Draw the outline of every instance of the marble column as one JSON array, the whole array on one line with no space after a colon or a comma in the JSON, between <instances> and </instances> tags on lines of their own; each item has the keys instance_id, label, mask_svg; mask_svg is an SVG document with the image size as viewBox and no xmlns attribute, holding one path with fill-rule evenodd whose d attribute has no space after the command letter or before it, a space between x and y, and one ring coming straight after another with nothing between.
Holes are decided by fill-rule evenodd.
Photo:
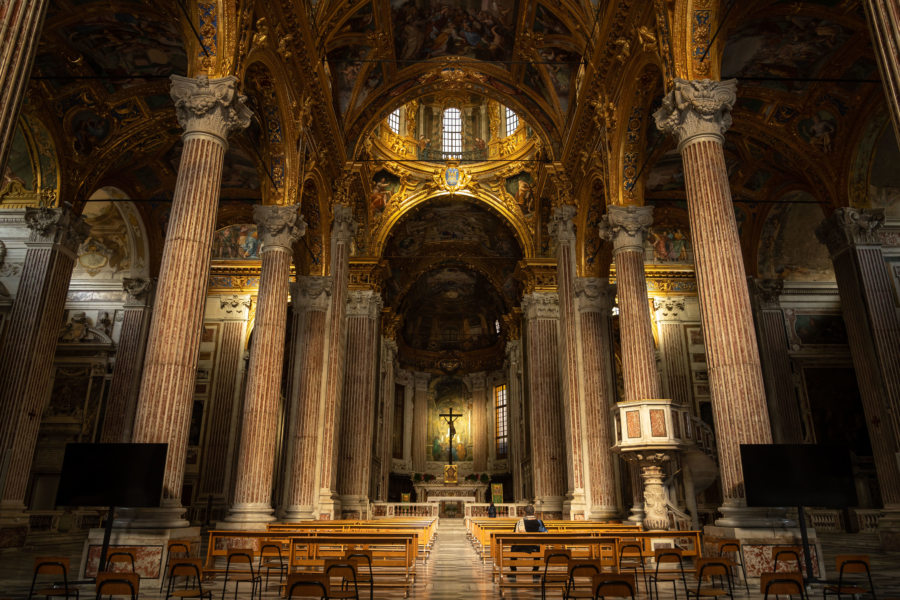
<instances>
[{"instance_id":1,"label":"marble column","mask_svg":"<svg viewBox=\"0 0 900 600\"><path fill-rule=\"evenodd\" d=\"M327 351L327 312L331 302L332 278L316 276L300 276L291 291L293 309L296 316L294 381L292 386L296 396L293 400L296 409L293 413L291 431L293 436L287 446L291 455L289 463L290 474L287 481L285 521L311 520L317 518L318 479L317 456L320 427L320 415L323 397Z\"/></svg>"},{"instance_id":2,"label":"marble column","mask_svg":"<svg viewBox=\"0 0 900 600\"><path fill-rule=\"evenodd\" d=\"M487 429L488 419L487 411L491 401L491 396L487 388L485 372L469 374L468 379L472 400L472 423L473 457L472 469L474 473L483 473L487 468L487 461L489 445L495 438Z\"/></svg>"},{"instance_id":3,"label":"marble column","mask_svg":"<svg viewBox=\"0 0 900 600\"><path fill-rule=\"evenodd\" d=\"M27 518L22 515L41 416L50 397L49 382L69 284L78 247L88 234L90 228L68 205L58 208L31 208L26 210L24 219L31 232L26 244L27 250L17 293L9 317L0 352L0 363L3 374L0 380L0 450L3 460L0 464L0 527L27 525Z\"/></svg>"},{"instance_id":4,"label":"marble column","mask_svg":"<svg viewBox=\"0 0 900 600\"><path fill-rule=\"evenodd\" d=\"M123 313L123 319L107 401L100 438L100 442L119 442L126 443L131 441L144 353L147 341L152 293L152 280L125 278L122 283L126 296Z\"/></svg>"},{"instance_id":5,"label":"marble column","mask_svg":"<svg viewBox=\"0 0 900 600\"><path fill-rule=\"evenodd\" d=\"M398 349L396 341L387 337L382 337L381 346L381 396L382 400L380 445L379 447L381 472L374 475L372 488L373 498L380 501L386 501L388 496L389 480L392 461L392 448L396 383L395 377L397 366L396 362Z\"/></svg>"},{"instance_id":6,"label":"marble column","mask_svg":"<svg viewBox=\"0 0 900 600\"><path fill-rule=\"evenodd\" d=\"M794 382L784 316L779 300L783 287L783 281L779 279L751 279L749 287L754 308L761 362L773 439L774 443L800 443L804 442L797 392Z\"/></svg>"},{"instance_id":7,"label":"marble column","mask_svg":"<svg viewBox=\"0 0 900 600\"><path fill-rule=\"evenodd\" d=\"M0 129L0 173L4 173L21 106L29 81L33 63L36 53L49 0L6 0L0 8Z\"/></svg>"},{"instance_id":8,"label":"marble column","mask_svg":"<svg viewBox=\"0 0 900 600\"><path fill-rule=\"evenodd\" d=\"M533 292L524 296L523 310L525 317L525 354L531 434L534 497L536 509L544 513L547 518L562 517L563 505L567 489L566 472L566 449L563 430L565 419L561 394L558 336L559 303L557 294L552 292Z\"/></svg>"},{"instance_id":9,"label":"marble column","mask_svg":"<svg viewBox=\"0 0 900 600\"><path fill-rule=\"evenodd\" d=\"M412 449L412 443L414 422L414 377L412 373L403 369L399 369L396 378L398 383L404 387L404 406L403 433L402 437L403 443L403 457L402 459L406 469L413 470Z\"/></svg>"},{"instance_id":10,"label":"marble column","mask_svg":"<svg viewBox=\"0 0 900 600\"><path fill-rule=\"evenodd\" d=\"M666 297L654 299L654 304L659 342L659 347L662 358L663 368L663 382L664 395L678 403L687 406L691 406L693 397L689 363L683 324L686 302L684 297Z\"/></svg>"},{"instance_id":11,"label":"marble column","mask_svg":"<svg viewBox=\"0 0 900 600\"><path fill-rule=\"evenodd\" d=\"M895 0L864 0L864 5L875 54L884 88L887 103L890 108L896 139L900 140L900 8Z\"/></svg>"},{"instance_id":12,"label":"marble column","mask_svg":"<svg viewBox=\"0 0 900 600\"><path fill-rule=\"evenodd\" d=\"M428 406L428 386L430 379L430 374L416 372L413 377L414 381L413 402L413 415L411 448L412 470L416 473L423 473L426 467L425 456L425 449L427 434Z\"/></svg>"},{"instance_id":13,"label":"marble column","mask_svg":"<svg viewBox=\"0 0 900 600\"><path fill-rule=\"evenodd\" d=\"M523 403L521 340L517 338L508 340L505 349L506 361L505 368L508 375L508 399L510 420L509 425L509 451L508 462L512 478L513 492L513 497L516 502L524 501L526 496L523 489L524 475L522 466L525 460L526 453L523 424L524 424Z\"/></svg>"},{"instance_id":14,"label":"marble column","mask_svg":"<svg viewBox=\"0 0 900 600\"><path fill-rule=\"evenodd\" d=\"M719 510L725 516L716 523L723 526L772 524L766 519L757 517L758 511L747 510L740 452L740 444L772 442L762 375L739 239L723 151L724 133L731 123L730 111L735 101L736 81L688 81L676 78L673 90L663 98L662 106L654 115L657 126L662 132L676 135L682 159L705 345L706 349L724 504Z\"/></svg>"},{"instance_id":15,"label":"marble column","mask_svg":"<svg viewBox=\"0 0 900 600\"><path fill-rule=\"evenodd\" d=\"M233 488L231 482L233 473L232 458L235 453L233 444L237 442L232 434L235 429L244 369L244 349L251 302L250 295L232 295L219 298L217 309L212 315L207 311L207 321L211 316L221 321L221 332L215 369L213 386L207 408L205 441L200 472L199 497L213 500L212 505L217 513L225 509Z\"/></svg>"},{"instance_id":16,"label":"marble column","mask_svg":"<svg viewBox=\"0 0 900 600\"><path fill-rule=\"evenodd\" d=\"M294 245L305 234L306 225L300 215L298 206L257 206L253 210L261 247L261 271L255 320L253 329L235 484L234 502L222 527L258 529L275 519L271 500L277 429L281 395L290 271Z\"/></svg>"},{"instance_id":17,"label":"marble column","mask_svg":"<svg viewBox=\"0 0 900 600\"><path fill-rule=\"evenodd\" d=\"M372 460L375 415L375 400L377 392L377 366L379 335L379 319L383 303L379 293L372 290L354 290L349 293L347 308L347 358L340 417L341 432L338 470L338 488L343 519L368 519L369 485Z\"/></svg>"},{"instance_id":18,"label":"marble column","mask_svg":"<svg viewBox=\"0 0 900 600\"><path fill-rule=\"evenodd\" d=\"M236 90L237 78L231 77L210 80L204 77L193 79L173 75L171 92L179 122L184 129L183 147L161 263L155 308L152 316L132 441L143 443L169 443L160 509L142 519L145 526L185 527L188 522L182 519L181 494L198 354L212 243L228 135L249 125L251 113Z\"/></svg>"},{"instance_id":19,"label":"marble column","mask_svg":"<svg viewBox=\"0 0 900 600\"><path fill-rule=\"evenodd\" d=\"M339 204L333 206L333 216L331 236L331 275L333 283L328 331L328 348L324 402L320 417L320 444L318 518L330 519L341 513L337 491L337 464L340 428L336 419L340 413L344 376L346 341L346 309L349 273L350 244L357 230L357 225L353 220L351 207Z\"/></svg>"},{"instance_id":20,"label":"marble column","mask_svg":"<svg viewBox=\"0 0 900 600\"><path fill-rule=\"evenodd\" d=\"M828 248L834 267L848 339L868 427L879 486L886 514L880 519L879 532L884 545L900 543L900 464L898 420L900 416L900 320L892 296L892 282L883 257L878 231L884 224L883 210L861 210L853 208L839 208L817 230L817 236Z\"/></svg>"},{"instance_id":21,"label":"marble column","mask_svg":"<svg viewBox=\"0 0 900 600\"><path fill-rule=\"evenodd\" d=\"M609 520L618 515L618 491L614 456L610 449L613 444L610 410L613 398L613 376L610 313L616 289L605 280L597 278L576 278L575 283L576 307L578 312L583 385L585 425L585 454L587 458L587 477L590 500L588 518L594 520Z\"/></svg>"},{"instance_id":22,"label":"marble column","mask_svg":"<svg viewBox=\"0 0 900 600\"><path fill-rule=\"evenodd\" d=\"M557 268L557 284L559 303L559 326L560 366L564 415L567 473L567 491L563 511L567 519L584 519L587 509L585 495L583 409L578 368L578 322L575 307L575 281L576 275L575 252L576 238L574 226L576 207L569 205L563 205L554 209L550 224L550 231L556 246Z\"/></svg>"}]
</instances>

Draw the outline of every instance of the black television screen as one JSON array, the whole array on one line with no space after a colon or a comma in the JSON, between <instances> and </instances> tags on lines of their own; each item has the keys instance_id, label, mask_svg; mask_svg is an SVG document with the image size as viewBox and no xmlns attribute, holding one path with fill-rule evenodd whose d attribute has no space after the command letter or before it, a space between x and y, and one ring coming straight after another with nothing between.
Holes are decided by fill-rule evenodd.
<instances>
[{"instance_id":1,"label":"black television screen","mask_svg":"<svg viewBox=\"0 0 900 600\"><path fill-rule=\"evenodd\" d=\"M846 447L808 444L742 444L740 448L742 461L747 504L752 507L801 506L841 508L857 505L856 494L849 451Z\"/></svg>"},{"instance_id":2,"label":"black television screen","mask_svg":"<svg viewBox=\"0 0 900 600\"><path fill-rule=\"evenodd\" d=\"M56 501L57 506L104 506L127 507L159 507L168 444L96 443L69 443L66 447Z\"/></svg>"}]
</instances>

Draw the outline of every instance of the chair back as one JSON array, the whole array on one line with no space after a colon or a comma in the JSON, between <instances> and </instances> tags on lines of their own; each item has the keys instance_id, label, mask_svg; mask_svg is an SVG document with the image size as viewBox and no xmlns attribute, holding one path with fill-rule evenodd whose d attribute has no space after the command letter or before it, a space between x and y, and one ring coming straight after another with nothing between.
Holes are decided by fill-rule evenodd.
<instances>
[{"instance_id":1,"label":"chair back","mask_svg":"<svg viewBox=\"0 0 900 600\"><path fill-rule=\"evenodd\" d=\"M568 566L572 558L570 549L553 549L547 548L544 552L544 573L546 574L548 570L554 571L557 570L555 566L561 567L568 571Z\"/></svg>"},{"instance_id":2,"label":"chair back","mask_svg":"<svg viewBox=\"0 0 900 600\"><path fill-rule=\"evenodd\" d=\"M800 572L769 572L760 574L760 592L767 598L769 594L778 595L800 595L802 599L805 595L803 578Z\"/></svg>"},{"instance_id":3,"label":"chair back","mask_svg":"<svg viewBox=\"0 0 900 600\"><path fill-rule=\"evenodd\" d=\"M259 564L261 567L266 559L277 558L279 563L283 563L283 559L281 551L281 547L279 544L269 543L265 543L260 547L259 556Z\"/></svg>"},{"instance_id":4,"label":"chair back","mask_svg":"<svg viewBox=\"0 0 900 600\"><path fill-rule=\"evenodd\" d=\"M96 579L96 591L98 600L103 595L130 595L132 600L136 600L139 589L139 576L135 573L108 572L99 572Z\"/></svg>"},{"instance_id":5,"label":"chair back","mask_svg":"<svg viewBox=\"0 0 900 600\"><path fill-rule=\"evenodd\" d=\"M135 554L133 550L123 549L111 552L107 554L106 564L103 570L106 571L113 572L116 566L121 564L126 565L130 572L135 572Z\"/></svg>"},{"instance_id":6,"label":"chair back","mask_svg":"<svg viewBox=\"0 0 900 600\"><path fill-rule=\"evenodd\" d=\"M718 557L710 557L702 558L696 558L695 566L698 580L706 579L719 576L726 577L730 577L732 562L730 559Z\"/></svg>"},{"instance_id":7,"label":"chair back","mask_svg":"<svg viewBox=\"0 0 900 600\"><path fill-rule=\"evenodd\" d=\"M621 541L619 545L619 555L620 559L624 557L638 557L643 558L643 548L642 543L638 540L629 540L627 541Z\"/></svg>"},{"instance_id":8,"label":"chair back","mask_svg":"<svg viewBox=\"0 0 900 600\"><path fill-rule=\"evenodd\" d=\"M231 548L233 549L228 549L226 557L226 565L229 566L233 564L247 564L251 571L253 570L253 550L250 548Z\"/></svg>"},{"instance_id":9,"label":"chair back","mask_svg":"<svg viewBox=\"0 0 900 600\"><path fill-rule=\"evenodd\" d=\"M836 568L841 575L848 573L861 573L870 574L870 563L868 555L838 555L836 558Z\"/></svg>"},{"instance_id":10,"label":"chair back","mask_svg":"<svg viewBox=\"0 0 900 600\"><path fill-rule=\"evenodd\" d=\"M771 552L772 559L777 563L780 560L794 560L800 563L801 561L802 551L799 546L773 546Z\"/></svg>"},{"instance_id":11,"label":"chair back","mask_svg":"<svg viewBox=\"0 0 900 600\"><path fill-rule=\"evenodd\" d=\"M355 549L353 550L348 550L344 557L348 561L356 561L357 565L363 562L367 564L370 571L373 564L373 554L371 550L365 549Z\"/></svg>"},{"instance_id":12,"label":"chair back","mask_svg":"<svg viewBox=\"0 0 900 600\"><path fill-rule=\"evenodd\" d=\"M167 541L167 553L183 553L190 557L191 551L192 541L183 539L171 539Z\"/></svg>"},{"instance_id":13,"label":"chair back","mask_svg":"<svg viewBox=\"0 0 900 600\"><path fill-rule=\"evenodd\" d=\"M656 548L654 551L654 558L657 564L662 563L676 563L680 565L683 564L682 556L684 551L680 548Z\"/></svg>"},{"instance_id":14,"label":"chair back","mask_svg":"<svg viewBox=\"0 0 900 600\"><path fill-rule=\"evenodd\" d=\"M287 594L286 598L290 599L299 596L309 596L312 591L320 595L323 599L328 597L330 586L328 576L323 573L315 572L302 572L300 573L294 573L288 576L286 587Z\"/></svg>"},{"instance_id":15,"label":"chair back","mask_svg":"<svg viewBox=\"0 0 900 600\"><path fill-rule=\"evenodd\" d=\"M201 580L202 572L202 559L198 558L179 558L173 560L170 564L169 576L172 578L177 577L195 577Z\"/></svg>"},{"instance_id":16,"label":"chair back","mask_svg":"<svg viewBox=\"0 0 900 600\"><path fill-rule=\"evenodd\" d=\"M719 539L714 543L719 555L727 553L739 553L741 549L741 542L737 539Z\"/></svg>"},{"instance_id":17,"label":"chair back","mask_svg":"<svg viewBox=\"0 0 900 600\"><path fill-rule=\"evenodd\" d=\"M599 573L594 575L592 584L593 590L593 598L597 598L610 596L617 597L629 597L634 598L635 590L635 577L633 573Z\"/></svg>"},{"instance_id":18,"label":"chair back","mask_svg":"<svg viewBox=\"0 0 900 600\"><path fill-rule=\"evenodd\" d=\"M66 557L37 557L34 561L34 575L61 575L66 578L69 570L70 560Z\"/></svg>"},{"instance_id":19,"label":"chair back","mask_svg":"<svg viewBox=\"0 0 900 600\"><path fill-rule=\"evenodd\" d=\"M351 580L355 583L357 579L356 563L340 558L342 559L326 559L324 563L324 571L327 577L340 577L346 580Z\"/></svg>"}]
</instances>

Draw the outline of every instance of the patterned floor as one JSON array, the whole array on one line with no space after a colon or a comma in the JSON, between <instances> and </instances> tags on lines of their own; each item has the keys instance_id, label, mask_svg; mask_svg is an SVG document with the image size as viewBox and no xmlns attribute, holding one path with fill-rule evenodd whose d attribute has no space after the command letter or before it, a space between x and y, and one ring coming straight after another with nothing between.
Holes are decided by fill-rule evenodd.
<instances>
[{"instance_id":1,"label":"patterned floor","mask_svg":"<svg viewBox=\"0 0 900 600\"><path fill-rule=\"evenodd\" d=\"M408 597L417 600L481 600L498 598L499 594L491 579L489 566L482 564L466 536L462 521L445 519L440 524L434 548L427 563L418 566L417 581L410 590ZM884 552L879 549L876 536L867 535L850 535L820 534L823 543L827 566L833 567L835 554L861 553L870 554L879 600L900 599L900 551ZM72 562L77 564L81 551L81 543L72 543L64 546L35 548L24 551L8 552L0 555L0 599L20 600L26 598L30 582L30 571L34 557L51 553L71 556ZM523 599L540 598L537 591L522 590L505 594L505 598ZM148 600L158 600L164 597L152 586L144 586L140 598ZM761 598L758 589L751 588L749 596L742 587L736 590L736 600ZM376 599L403 598L402 593L376 591ZM81 600L94 598L92 586L85 586L81 593ZM821 588L813 587L809 592L810 600L821 598ZM222 598L222 586L213 585L213 599ZM274 587L263 595L266 600L278 598ZM663 591L660 600L674 600L671 591ZM237 596L238 600L249 600L249 593L242 592ZM230 586L226 598L235 598ZM645 593L639 593L639 598L647 599ZM559 598L558 592L547 597ZM367 589L361 597L369 598Z\"/></svg>"}]
</instances>

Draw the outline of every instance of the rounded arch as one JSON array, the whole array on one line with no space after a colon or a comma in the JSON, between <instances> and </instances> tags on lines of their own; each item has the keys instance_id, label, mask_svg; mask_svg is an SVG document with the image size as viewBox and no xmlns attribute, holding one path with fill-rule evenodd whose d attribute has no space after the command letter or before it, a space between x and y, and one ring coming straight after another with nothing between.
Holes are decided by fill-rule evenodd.
<instances>
[{"instance_id":1,"label":"rounded arch","mask_svg":"<svg viewBox=\"0 0 900 600\"><path fill-rule=\"evenodd\" d=\"M21 115L16 124L5 169L0 175L0 206L7 208L20 208L46 202L54 205L58 200L61 180L55 140L43 122L33 115Z\"/></svg>"},{"instance_id":2,"label":"rounded arch","mask_svg":"<svg viewBox=\"0 0 900 600\"><path fill-rule=\"evenodd\" d=\"M120 187L107 185L95 190L89 197L89 202L85 203L82 215L91 226L91 232L79 249L73 279L84 278L93 279L99 277L108 279L131 278L149 278L151 265L150 242L146 226L135 204L130 201L130 195Z\"/></svg>"}]
</instances>

